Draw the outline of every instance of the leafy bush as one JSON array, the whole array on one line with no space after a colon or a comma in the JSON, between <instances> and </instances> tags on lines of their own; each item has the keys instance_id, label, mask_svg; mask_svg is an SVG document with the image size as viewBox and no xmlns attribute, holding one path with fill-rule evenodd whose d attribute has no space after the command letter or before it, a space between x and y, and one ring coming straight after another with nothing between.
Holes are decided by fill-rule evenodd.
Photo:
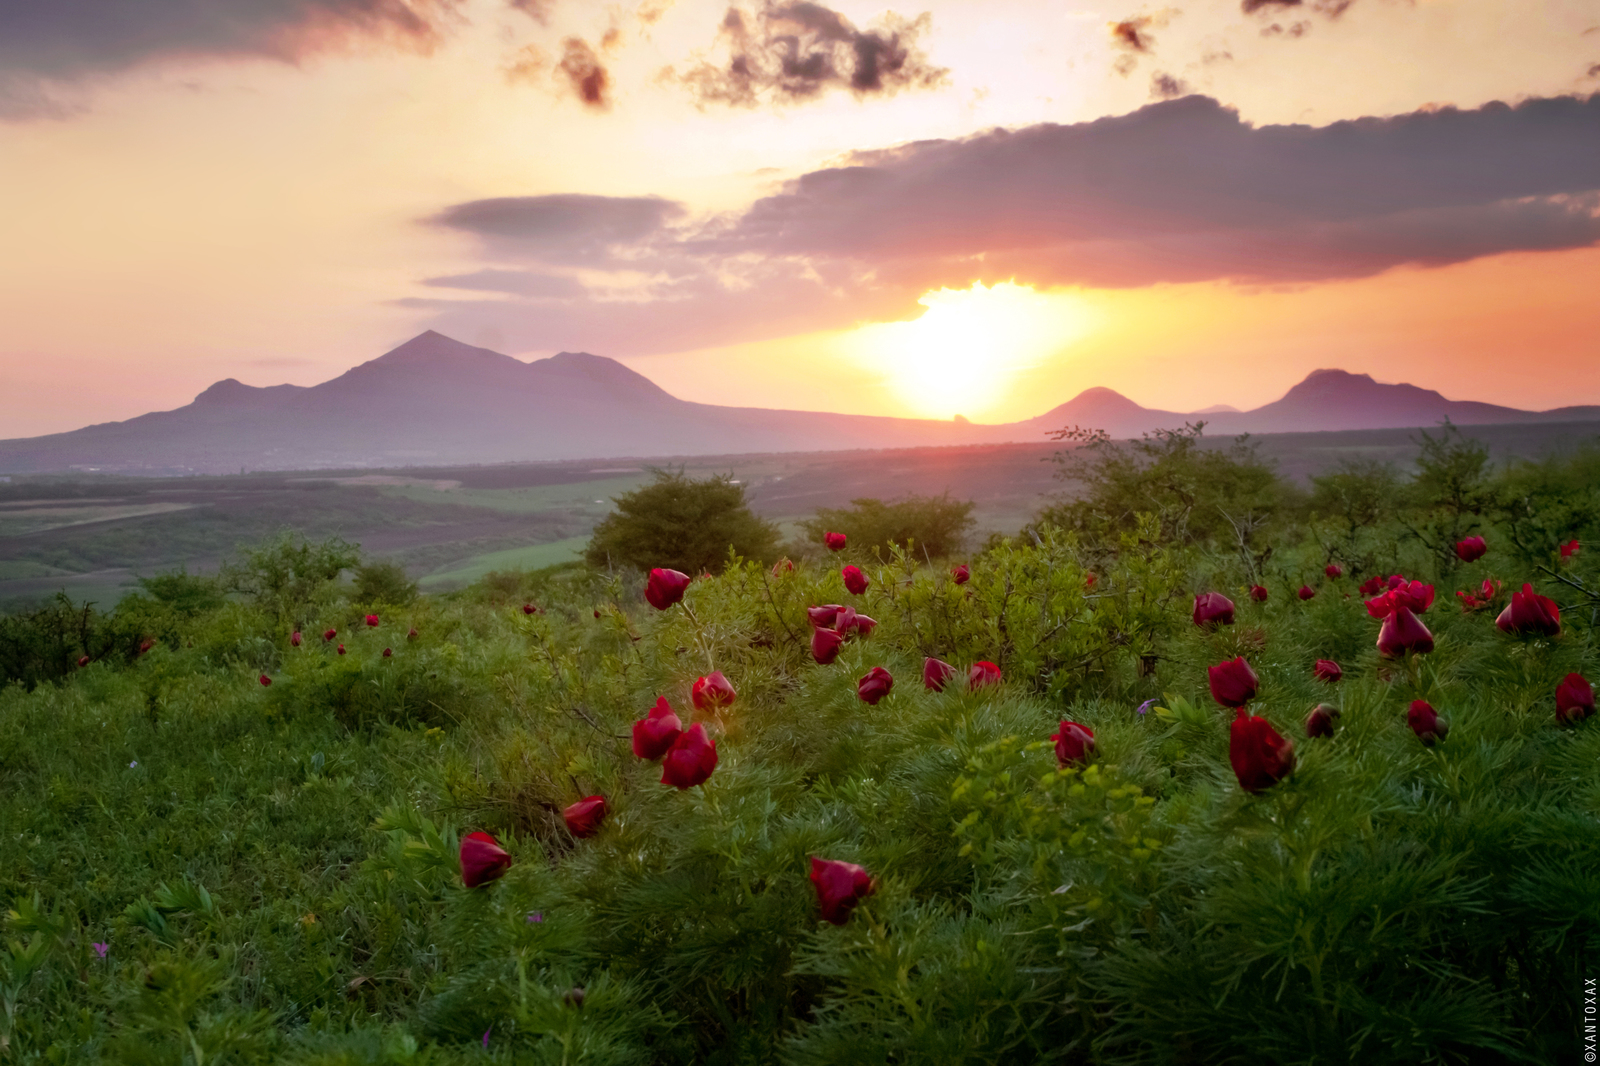
<instances>
[{"instance_id":1,"label":"leafy bush","mask_svg":"<svg viewBox=\"0 0 1600 1066\"><path fill-rule=\"evenodd\" d=\"M244 550L240 558L226 562L219 572L218 580L222 588L244 597L281 625L298 626L333 598L335 583L343 572L359 565L359 548L337 537L314 543L292 533L286 533L258 547Z\"/></svg>"},{"instance_id":2,"label":"leafy bush","mask_svg":"<svg viewBox=\"0 0 1600 1066\"><path fill-rule=\"evenodd\" d=\"M393 561L383 560L362 564L354 570L354 579L350 594L352 602L362 605L391 605L402 606L414 602L419 594L418 585L409 578L404 567Z\"/></svg>"},{"instance_id":3,"label":"leafy bush","mask_svg":"<svg viewBox=\"0 0 1600 1066\"><path fill-rule=\"evenodd\" d=\"M652 469L652 483L614 498L617 510L596 524L584 557L592 566L629 568L641 571L660 566L688 573L719 572L732 552L742 557L771 561L774 556L778 538L777 528L755 516L745 503L743 487L724 475L699 480L687 477L680 471Z\"/></svg>"},{"instance_id":4,"label":"leafy bush","mask_svg":"<svg viewBox=\"0 0 1600 1066\"><path fill-rule=\"evenodd\" d=\"M827 531L846 533L851 547L886 556L891 547L910 549L922 558L943 558L960 552L976 522L972 514L975 505L970 501L954 501L945 493L938 496L909 495L887 502L872 498L859 498L851 501L852 507L842 509L818 508L815 518L799 523L810 541L819 544Z\"/></svg>"}]
</instances>

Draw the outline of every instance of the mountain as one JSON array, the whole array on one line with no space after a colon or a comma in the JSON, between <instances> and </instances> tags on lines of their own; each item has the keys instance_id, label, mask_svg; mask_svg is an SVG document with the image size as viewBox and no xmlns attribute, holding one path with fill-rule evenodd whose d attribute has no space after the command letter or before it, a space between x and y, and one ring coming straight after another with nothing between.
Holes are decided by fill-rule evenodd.
<instances>
[{"instance_id":1,"label":"mountain","mask_svg":"<svg viewBox=\"0 0 1600 1066\"><path fill-rule=\"evenodd\" d=\"M1316 370L1279 400L1246 413L1212 408L1202 415L1148 409L1107 388L1092 388L1036 418L1000 425L720 406L682 401L614 359L570 352L528 363L430 331L317 386L253 387L228 378L209 387L185 407L48 436L0 441L0 474L84 469L132 473L217 473L249 469L317 469L766 452L893 448L1047 440L1051 431L1075 425L1125 437L1204 418L1210 432L1221 434L1432 426L1446 417L1459 424L1600 420L1600 405L1535 412L1446 398L1430 389L1377 383L1368 374Z\"/></svg>"}]
</instances>

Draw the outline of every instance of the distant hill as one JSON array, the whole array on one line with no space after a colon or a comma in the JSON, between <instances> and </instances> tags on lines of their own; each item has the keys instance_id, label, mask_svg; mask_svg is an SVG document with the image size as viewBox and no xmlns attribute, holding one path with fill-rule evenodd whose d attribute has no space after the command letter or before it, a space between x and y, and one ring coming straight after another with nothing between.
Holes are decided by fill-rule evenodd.
<instances>
[{"instance_id":1,"label":"distant hill","mask_svg":"<svg viewBox=\"0 0 1600 1066\"><path fill-rule=\"evenodd\" d=\"M218 473L249 469L319 469L546 460L842 450L1044 441L1050 431L1077 424L1123 437L1204 418L1211 433L1256 433L1433 426L1446 417L1461 425L1600 420L1600 405L1534 412L1446 398L1429 389L1376 383L1368 374L1316 370L1279 400L1246 413L1216 409L1197 415L1148 409L1109 389L1093 387L1037 418L1001 425L718 406L682 401L615 360L585 353L565 353L528 363L430 331L319 386L250 387L230 378L210 386L185 407L48 436L0 441L0 474L86 469L130 473Z\"/></svg>"}]
</instances>

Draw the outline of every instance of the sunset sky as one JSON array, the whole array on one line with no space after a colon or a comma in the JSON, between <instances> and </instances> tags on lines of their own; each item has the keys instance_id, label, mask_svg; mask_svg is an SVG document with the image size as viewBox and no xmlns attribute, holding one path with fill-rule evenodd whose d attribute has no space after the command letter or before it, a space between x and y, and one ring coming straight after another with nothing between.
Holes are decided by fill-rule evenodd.
<instances>
[{"instance_id":1,"label":"sunset sky","mask_svg":"<svg viewBox=\"0 0 1600 1066\"><path fill-rule=\"evenodd\" d=\"M567 349L617 357L686 400L997 422L1029 418L1096 384L1165 410L1263 404L1318 367L1337 367L1521 408L1600 402L1600 0L1219 0L1165 7L1093 0L926 0L892 8L869 2L475 0L0 0L0 437L30 436L182 405L216 379L314 385L429 328L527 360Z\"/></svg>"}]
</instances>

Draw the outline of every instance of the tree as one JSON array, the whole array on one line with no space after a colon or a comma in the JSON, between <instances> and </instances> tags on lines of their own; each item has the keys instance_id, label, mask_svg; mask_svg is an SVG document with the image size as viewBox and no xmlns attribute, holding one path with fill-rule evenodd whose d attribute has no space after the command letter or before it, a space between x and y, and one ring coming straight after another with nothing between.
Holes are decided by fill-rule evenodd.
<instances>
[{"instance_id":1,"label":"tree","mask_svg":"<svg viewBox=\"0 0 1600 1066\"><path fill-rule=\"evenodd\" d=\"M414 602L419 594L418 584L410 579L404 567L390 560L382 560L361 565L355 569L351 598L353 603L368 605L383 604L401 606Z\"/></svg>"},{"instance_id":2,"label":"tree","mask_svg":"<svg viewBox=\"0 0 1600 1066\"><path fill-rule=\"evenodd\" d=\"M742 557L767 561L775 556L779 530L753 514L745 503L744 488L725 474L701 480L686 477L682 470L651 468L652 483L614 498L617 509L596 525L584 557L591 565L648 569L661 566L695 575L703 571L720 572L731 550Z\"/></svg>"},{"instance_id":3,"label":"tree","mask_svg":"<svg viewBox=\"0 0 1600 1066\"><path fill-rule=\"evenodd\" d=\"M955 501L946 493L936 496L908 495L887 503L875 498L859 498L851 501L852 507L844 509L818 508L815 518L799 524L813 542L820 541L824 533L834 531L846 534L852 546L886 553L890 545L913 546L914 551L934 557L948 556L961 550L976 521L971 514L976 504L970 501Z\"/></svg>"},{"instance_id":4,"label":"tree","mask_svg":"<svg viewBox=\"0 0 1600 1066\"><path fill-rule=\"evenodd\" d=\"M261 546L244 550L240 559L225 563L219 572L218 583L226 590L243 596L283 624L298 624L310 615L317 604L332 594L333 584L343 571L359 565L359 547L338 537L314 543L297 534L285 533Z\"/></svg>"},{"instance_id":5,"label":"tree","mask_svg":"<svg viewBox=\"0 0 1600 1066\"><path fill-rule=\"evenodd\" d=\"M1370 459L1342 459L1328 474L1312 477L1313 490L1310 501L1312 515L1327 521L1337 531L1335 543L1327 549L1330 557L1337 556L1359 573L1372 573L1380 567L1380 560L1393 556L1394 538L1390 529L1379 529L1396 515L1402 489L1398 475L1391 464Z\"/></svg>"}]
</instances>

